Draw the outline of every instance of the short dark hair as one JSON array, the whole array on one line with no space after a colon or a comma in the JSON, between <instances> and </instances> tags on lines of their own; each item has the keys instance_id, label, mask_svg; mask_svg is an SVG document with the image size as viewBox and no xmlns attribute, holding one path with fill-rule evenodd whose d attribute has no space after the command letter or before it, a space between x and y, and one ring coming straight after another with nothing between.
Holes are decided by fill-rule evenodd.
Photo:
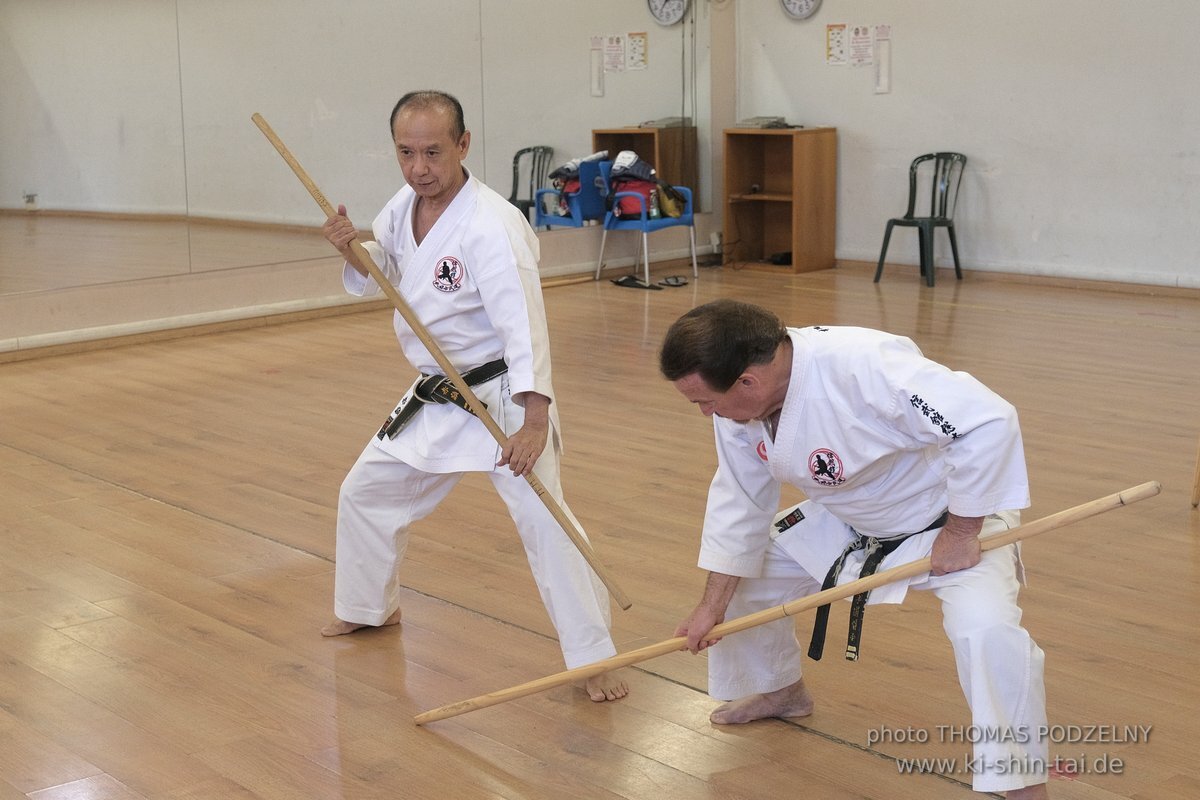
<instances>
[{"instance_id":1,"label":"short dark hair","mask_svg":"<svg viewBox=\"0 0 1200 800\"><path fill-rule=\"evenodd\" d=\"M787 329L775 314L759 306L728 299L720 299L694 308L675 321L667 332L659 354L660 371L667 380L676 381L695 373L716 391L726 392L749 366L770 363L780 344L787 338Z\"/></svg>"},{"instance_id":2,"label":"short dark hair","mask_svg":"<svg viewBox=\"0 0 1200 800\"><path fill-rule=\"evenodd\" d=\"M406 107L410 107L422 109L429 108L440 108L451 113L454 121L454 126L452 130L453 137L456 141L460 139L466 131L465 120L462 105L453 95L439 90L419 90L406 93L401 97L392 110L389 120L389 134L393 133L395 120L399 113Z\"/></svg>"}]
</instances>

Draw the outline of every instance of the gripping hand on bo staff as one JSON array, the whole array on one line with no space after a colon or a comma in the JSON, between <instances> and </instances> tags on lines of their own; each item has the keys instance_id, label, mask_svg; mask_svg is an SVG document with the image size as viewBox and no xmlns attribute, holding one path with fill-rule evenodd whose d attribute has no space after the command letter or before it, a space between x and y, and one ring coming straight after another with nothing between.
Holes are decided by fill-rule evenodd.
<instances>
[{"instance_id":1,"label":"gripping hand on bo staff","mask_svg":"<svg viewBox=\"0 0 1200 800\"><path fill-rule=\"evenodd\" d=\"M352 263L350 242L357 238L358 233L356 228L346 215L346 209L345 205L338 205L337 215L329 217L322 227L322 232L325 237L348 262Z\"/></svg>"},{"instance_id":2,"label":"gripping hand on bo staff","mask_svg":"<svg viewBox=\"0 0 1200 800\"><path fill-rule=\"evenodd\" d=\"M719 642L721 638L708 635L713 628L724 621L727 608L740 578L720 573L710 572L707 581L703 597L691 614L676 627L675 636L687 637L687 643L680 649L685 649L695 654Z\"/></svg>"},{"instance_id":3,"label":"gripping hand on bo staff","mask_svg":"<svg viewBox=\"0 0 1200 800\"><path fill-rule=\"evenodd\" d=\"M982 550L978 536L982 528L983 517L961 517L951 513L946 523L934 540L931 556L932 574L941 575L975 566L981 560Z\"/></svg>"},{"instance_id":4,"label":"gripping hand on bo staff","mask_svg":"<svg viewBox=\"0 0 1200 800\"><path fill-rule=\"evenodd\" d=\"M521 477L530 475L547 442L549 429L549 398L536 392L524 392L515 396L516 401L525 407L524 423L521 428L510 436L502 447L500 459L496 466L509 466L514 475Z\"/></svg>"}]
</instances>

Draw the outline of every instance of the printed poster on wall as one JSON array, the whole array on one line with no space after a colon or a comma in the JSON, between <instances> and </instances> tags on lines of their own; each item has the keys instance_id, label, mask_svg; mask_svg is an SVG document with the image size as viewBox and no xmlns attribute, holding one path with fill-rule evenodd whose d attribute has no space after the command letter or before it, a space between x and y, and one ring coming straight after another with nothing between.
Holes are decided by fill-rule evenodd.
<instances>
[{"instance_id":1,"label":"printed poster on wall","mask_svg":"<svg viewBox=\"0 0 1200 800\"><path fill-rule=\"evenodd\" d=\"M849 63L853 66L861 66L872 65L874 58L874 44L870 27L866 25L855 25L850 28L849 43Z\"/></svg>"},{"instance_id":2,"label":"printed poster on wall","mask_svg":"<svg viewBox=\"0 0 1200 800\"><path fill-rule=\"evenodd\" d=\"M626 65L626 70L643 70L647 69L648 47L648 34L644 32L627 32Z\"/></svg>"},{"instance_id":3,"label":"printed poster on wall","mask_svg":"<svg viewBox=\"0 0 1200 800\"><path fill-rule=\"evenodd\" d=\"M831 65L843 65L847 64L846 23L828 24L826 28L826 64Z\"/></svg>"},{"instance_id":4,"label":"printed poster on wall","mask_svg":"<svg viewBox=\"0 0 1200 800\"><path fill-rule=\"evenodd\" d=\"M625 68L625 38L622 34L604 36L604 72L623 72Z\"/></svg>"}]
</instances>

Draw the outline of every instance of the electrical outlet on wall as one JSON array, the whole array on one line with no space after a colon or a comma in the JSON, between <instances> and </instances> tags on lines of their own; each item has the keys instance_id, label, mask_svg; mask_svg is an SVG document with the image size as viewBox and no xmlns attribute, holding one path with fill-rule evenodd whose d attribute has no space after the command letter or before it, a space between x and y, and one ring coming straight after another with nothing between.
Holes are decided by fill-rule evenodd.
<instances>
[{"instance_id":1,"label":"electrical outlet on wall","mask_svg":"<svg viewBox=\"0 0 1200 800\"><path fill-rule=\"evenodd\" d=\"M37 210L37 192L27 192L23 194L24 199L25 209L28 211L33 211Z\"/></svg>"}]
</instances>

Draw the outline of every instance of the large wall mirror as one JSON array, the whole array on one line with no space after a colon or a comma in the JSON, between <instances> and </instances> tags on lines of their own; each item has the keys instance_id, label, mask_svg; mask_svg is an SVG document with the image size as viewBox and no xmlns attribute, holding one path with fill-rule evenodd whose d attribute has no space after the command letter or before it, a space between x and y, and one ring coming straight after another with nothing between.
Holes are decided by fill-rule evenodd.
<instances>
[{"instance_id":1,"label":"large wall mirror","mask_svg":"<svg viewBox=\"0 0 1200 800\"><path fill-rule=\"evenodd\" d=\"M397 96L408 88L445 87L462 100L474 138L467 165L497 191L509 194L513 152L528 144L552 144L557 162L590 152L590 130L678 114L695 115L696 97L706 98L707 80L697 81L697 18L667 29L654 24L641 0L599 4L550 4L536 0L444 0L364 0L343 4L265 0L250 4L232 0L0 0L0 75L4 88L0 128L0 295L118 282L137 283L148 278L330 257L317 229L321 213L249 118L262 112L333 202L344 202L362 228L402 183L387 136L387 115ZM589 45L599 36L647 31L650 57L642 70L610 75L602 97L589 92Z\"/></svg>"}]
</instances>

